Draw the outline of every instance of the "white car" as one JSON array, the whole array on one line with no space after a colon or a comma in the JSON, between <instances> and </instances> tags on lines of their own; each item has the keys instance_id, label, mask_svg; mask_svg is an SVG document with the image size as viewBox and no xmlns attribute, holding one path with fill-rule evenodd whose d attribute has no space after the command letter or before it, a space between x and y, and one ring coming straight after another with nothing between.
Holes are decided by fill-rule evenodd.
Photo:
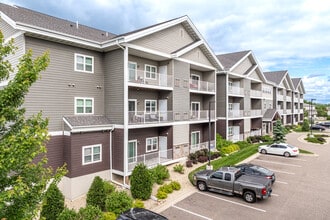
<instances>
[{"instance_id":1,"label":"white car","mask_svg":"<svg viewBox=\"0 0 330 220\"><path fill-rule=\"evenodd\" d=\"M258 147L258 152L264 154L271 154L282 155L286 157L294 156L298 156L299 154L299 150L297 147L284 143L272 143L274 144L267 145L263 145Z\"/></svg>"}]
</instances>

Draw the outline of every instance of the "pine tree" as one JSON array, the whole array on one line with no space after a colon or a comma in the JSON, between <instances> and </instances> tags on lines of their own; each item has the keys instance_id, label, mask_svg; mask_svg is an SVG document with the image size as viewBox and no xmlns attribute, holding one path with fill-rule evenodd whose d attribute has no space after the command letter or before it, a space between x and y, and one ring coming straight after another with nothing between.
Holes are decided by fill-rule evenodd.
<instances>
[{"instance_id":1,"label":"pine tree","mask_svg":"<svg viewBox=\"0 0 330 220\"><path fill-rule=\"evenodd\" d=\"M55 183L52 183L47 190L43 203L42 207L41 216L46 218L46 220L56 220L60 214L64 209L64 197L61 191L60 191Z\"/></svg>"},{"instance_id":2,"label":"pine tree","mask_svg":"<svg viewBox=\"0 0 330 220\"><path fill-rule=\"evenodd\" d=\"M274 127L273 132L273 138L275 143L281 143L285 142L285 131L280 120L277 120Z\"/></svg>"}]
</instances>

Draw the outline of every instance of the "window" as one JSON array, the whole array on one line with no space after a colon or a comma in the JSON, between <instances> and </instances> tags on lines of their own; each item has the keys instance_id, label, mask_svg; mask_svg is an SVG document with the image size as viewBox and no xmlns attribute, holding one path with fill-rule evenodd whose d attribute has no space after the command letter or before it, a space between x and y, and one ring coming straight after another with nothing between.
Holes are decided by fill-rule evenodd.
<instances>
[{"instance_id":1,"label":"window","mask_svg":"<svg viewBox=\"0 0 330 220\"><path fill-rule=\"evenodd\" d=\"M191 145L194 146L198 145L200 142L200 131L195 131L191 133Z\"/></svg>"},{"instance_id":2,"label":"window","mask_svg":"<svg viewBox=\"0 0 330 220\"><path fill-rule=\"evenodd\" d=\"M156 66L146 65L145 66L145 78L148 79L157 79L157 76L156 71L157 73L157 68Z\"/></svg>"},{"instance_id":3,"label":"window","mask_svg":"<svg viewBox=\"0 0 330 220\"><path fill-rule=\"evenodd\" d=\"M137 141L135 140L131 140L133 141L129 141L128 144L128 163L132 163L137 161L137 157L136 159L137 153Z\"/></svg>"},{"instance_id":4,"label":"window","mask_svg":"<svg viewBox=\"0 0 330 220\"><path fill-rule=\"evenodd\" d=\"M102 160L102 145L100 144L97 145L85 146L82 148L82 161L83 165L99 162L103 161Z\"/></svg>"},{"instance_id":5,"label":"window","mask_svg":"<svg viewBox=\"0 0 330 220\"><path fill-rule=\"evenodd\" d=\"M131 113L136 114L136 110L137 100L135 99L129 99L128 102L128 109L129 113Z\"/></svg>"},{"instance_id":6,"label":"window","mask_svg":"<svg viewBox=\"0 0 330 220\"><path fill-rule=\"evenodd\" d=\"M228 83L228 87L229 91L232 91L233 83L234 82L230 81Z\"/></svg>"},{"instance_id":7,"label":"window","mask_svg":"<svg viewBox=\"0 0 330 220\"><path fill-rule=\"evenodd\" d=\"M228 103L228 110L231 111L233 110L233 103Z\"/></svg>"},{"instance_id":8,"label":"window","mask_svg":"<svg viewBox=\"0 0 330 220\"><path fill-rule=\"evenodd\" d=\"M93 114L93 98L75 98L75 114Z\"/></svg>"},{"instance_id":9,"label":"window","mask_svg":"<svg viewBox=\"0 0 330 220\"><path fill-rule=\"evenodd\" d=\"M94 58L92 56L88 56L79 54L75 54L75 71L86 72L93 73L94 69L93 67L94 65Z\"/></svg>"},{"instance_id":10,"label":"window","mask_svg":"<svg viewBox=\"0 0 330 220\"><path fill-rule=\"evenodd\" d=\"M129 81L134 81L136 80L137 64L137 63L132 62L128 62L128 68L129 74L128 72Z\"/></svg>"},{"instance_id":11,"label":"window","mask_svg":"<svg viewBox=\"0 0 330 220\"><path fill-rule=\"evenodd\" d=\"M200 114L200 103L198 102L192 102L191 105L191 114L192 118L198 118L199 120Z\"/></svg>"},{"instance_id":12,"label":"window","mask_svg":"<svg viewBox=\"0 0 330 220\"><path fill-rule=\"evenodd\" d=\"M151 138L147 138L146 141L146 152L156 151L158 148L158 137L153 137Z\"/></svg>"},{"instance_id":13,"label":"window","mask_svg":"<svg viewBox=\"0 0 330 220\"><path fill-rule=\"evenodd\" d=\"M231 174L229 173L225 173L225 180L227 181L231 181Z\"/></svg>"},{"instance_id":14,"label":"window","mask_svg":"<svg viewBox=\"0 0 330 220\"><path fill-rule=\"evenodd\" d=\"M233 135L233 127L228 127L228 135L231 136Z\"/></svg>"},{"instance_id":15,"label":"window","mask_svg":"<svg viewBox=\"0 0 330 220\"><path fill-rule=\"evenodd\" d=\"M198 75L192 74L191 77L191 86L189 86L193 89L198 89L199 87L200 80L200 76Z\"/></svg>"},{"instance_id":16,"label":"window","mask_svg":"<svg viewBox=\"0 0 330 220\"><path fill-rule=\"evenodd\" d=\"M155 100L145 100L145 112L148 113L155 113L157 108L157 101Z\"/></svg>"}]
</instances>

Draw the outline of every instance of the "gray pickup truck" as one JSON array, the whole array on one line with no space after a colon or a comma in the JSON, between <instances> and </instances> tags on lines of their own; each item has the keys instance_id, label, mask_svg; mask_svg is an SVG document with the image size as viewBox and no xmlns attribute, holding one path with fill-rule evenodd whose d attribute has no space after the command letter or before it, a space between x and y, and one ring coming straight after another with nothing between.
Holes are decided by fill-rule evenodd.
<instances>
[{"instance_id":1,"label":"gray pickup truck","mask_svg":"<svg viewBox=\"0 0 330 220\"><path fill-rule=\"evenodd\" d=\"M206 170L200 171L194 174L194 185L196 185L199 190L204 191L208 190L228 195L238 195L243 196L244 201L251 203L255 202L257 198L261 199L265 199L271 196L272 189L271 186L271 180L265 178L261 178L256 176L246 175L242 174L239 168L231 167L222 167L216 171L210 170Z\"/></svg>"}]
</instances>

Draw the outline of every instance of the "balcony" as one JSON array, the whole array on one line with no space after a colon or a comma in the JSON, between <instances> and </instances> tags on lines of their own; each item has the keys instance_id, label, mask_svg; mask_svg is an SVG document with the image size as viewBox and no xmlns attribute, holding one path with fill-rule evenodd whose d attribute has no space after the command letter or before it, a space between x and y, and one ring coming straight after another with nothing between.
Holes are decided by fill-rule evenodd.
<instances>
[{"instance_id":1,"label":"balcony","mask_svg":"<svg viewBox=\"0 0 330 220\"><path fill-rule=\"evenodd\" d=\"M284 100L284 96L280 94L277 95L277 100L279 101L283 101Z\"/></svg>"},{"instance_id":2,"label":"balcony","mask_svg":"<svg viewBox=\"0 0 330 220\"><path fill-rule=\"evenodd\" d=\"M255 129L250 131L250 135L248 136L261 136L261 129Z\"/></svg>"},{"instance_id":3,"label":"balcony","mask_svg":"<svg viewBox=\"0 0 330 220\"><path fill-rule=\"evenodd\" d=\"M128 114L128 124L131 125L147 124L156 123L167 123L175 121L202 121L209 120L209 111L207 110L203 110L199 111L176 112L171 111L157 112L147 113L143 111L130 111ZM212 110L210 112L211 120L215 120L215 112L216 111Z\"/></svg>"},{"instance_id":4,"label":"balcony","mask_svg":"<svg viewBox=\"0 0 330 220\"><path fill-rule=\"evenodd\" d=\"M229 86L228 89L228 93L229 95L233 95L244 96L244 89L240 87L234 86Z\"/></svg>"},{"instance_id":5,"label":"balcony","mask_svg":"<svg viewBox=\"0 0 330 220\"><path fill-rule=\"evenodd\" d=\"M258 90L250 90L250 97L262 98L260 97L262 97L262 91Z\"/></svg>"},{"instance_id":6,"label":"balcony","mask_svg":"<svg viewBox=\"0 0 330 220\"><path fill-rule=\"evenodd\" d=\"M154 86L158 87L171 88L173 87L173 76L171 75L156 73L150 73L146 74L146 72L142 70L139 70L129 69L129 75L128 82L131 83L136 86L137 85L141 87L150 87ZM148 77L146 76L149 75Z\"/></svg>"},{"instance_id":7,"label":"balcony","mask_svg":"<svg viewBox=\"0 0 330 220\"><path fill-rule=\"evenodd\" d=\"M228 117L231 118L243 117L243 115L244 111L242 110L229 110L228 113Z\"/></svg>"},{"instance_id":8,"label":"balcony","mask_svg":"<svg viewBox=\"0 0 330 220\"><path fill-rule=\"evenodd\" d=\"M141 155L133 157L129 157L128 160L128 172L131 172L137 164L142 163L146 165L149 168L153 167L159 164L165 164L172 160L173 160L173 151L172 149L168 149L170 150L160 151L154 152Z\"/></svg>"},{"instance_id":9,"label":"balcony","mask_svg":"<svg viewBox=\"0 0 330 220\"><path fill-rule=\"evenodd\" d=\"M262 110L260 109L256 109L249 111L252 113L249 115L254 116L262 116Z\"/></svg>"},{"instance_id":10,"label":"balcony","mask_svg":"<svg viewBox=\"0 0 330 220\"><path fill-rule=\"evenodd\" d=\"M204 149L208 149L209 144L208 142L204 142L202 143L197 144L193 145L190 145L189 153L190 151L190 153L194 153L199 150ZM211 151L215 151L216 149L215 145L215 141L213 140L211 140L210 143L210 149Z\"/></svg>"},{"instance_id":11,"label":"balcony","mask_svg":"<svg viewBox=\"0 0 330 220\"><path fill-rule=\"evenodd\" d=\"M190 90L202 92L215 92L215 83L213 83L205 81L196 80L190 79Z\"/></svg>"},{"instance_id":12,"label":"balcony","mask_svg":"<svg viewBox=\"0 0 330 220\"><path fill-rule=\"evenodd\" d=\"M244 134L238 134L240 133L236 134L232 134L228 136L228 140L233 141L231 142L243 141L244 139Z\"/></svg>"},{"instance_id":13,"label":"balcony","mask_svg":"<svg viewBox=\"0 0 330 220\"><path fill-rule=\"evenodd\" d=\"M286 96L286 100L287 102L291 102L292 101L292 97L290 96Z\"/></svg>"}]
</instances>

